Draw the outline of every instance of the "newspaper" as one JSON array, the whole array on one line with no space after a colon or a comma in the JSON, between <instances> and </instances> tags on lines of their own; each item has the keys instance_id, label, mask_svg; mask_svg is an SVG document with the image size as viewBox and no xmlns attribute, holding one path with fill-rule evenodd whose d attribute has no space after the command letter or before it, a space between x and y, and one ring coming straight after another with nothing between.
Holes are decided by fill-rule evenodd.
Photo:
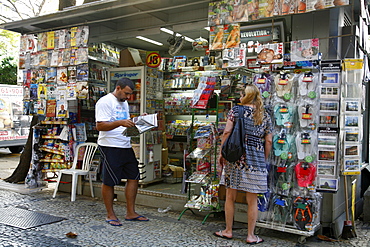
<instances>
[{"instance_id":1,"label":"newspaper","mask_svg":"<svg viewBox=\"0 0 370 247\"><path fill-rule=\"evenodd\" d=\"M154 128L158 127L157 114L148 114L150 115L146 115L135 117L131 119L135 124L135 126L126 128L122 133L123 135L128 136L136 136L141 134Z\"/></svg>"}]
</instances>

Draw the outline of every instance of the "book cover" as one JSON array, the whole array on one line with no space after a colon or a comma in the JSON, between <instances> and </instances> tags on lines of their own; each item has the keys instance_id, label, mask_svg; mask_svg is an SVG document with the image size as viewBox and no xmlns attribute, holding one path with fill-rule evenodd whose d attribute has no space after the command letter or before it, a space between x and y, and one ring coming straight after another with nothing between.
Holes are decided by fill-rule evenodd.
<instances>
[{"instance_id":1,"label":"book cover","mask_svg":"<svg viewBox=\"0 0 370 247\"><path fill-rule=\"evenodd\" d=\"M56 117L56 100L47 100L46 105L46 117Z\"/></svg>"}]
</instances>

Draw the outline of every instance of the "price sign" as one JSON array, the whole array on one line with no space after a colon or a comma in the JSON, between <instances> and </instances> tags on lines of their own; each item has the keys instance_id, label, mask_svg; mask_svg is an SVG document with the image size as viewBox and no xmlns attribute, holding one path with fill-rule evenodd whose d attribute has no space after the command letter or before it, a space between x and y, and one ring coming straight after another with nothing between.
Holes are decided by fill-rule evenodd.
<instances>
[{"instance_id":1,"label":"price sign","mask_svg":"<svg viewBox=\"0 0 370 247\"><path fill-rule=\"evenodd\" d=\"M159 54L160 53L155 52L151 52L153 53L148 54L146 59L146 63L148 67L150 67L155 68L159 66L161 62L161 58Z\"/></svg>"}]
</instances>

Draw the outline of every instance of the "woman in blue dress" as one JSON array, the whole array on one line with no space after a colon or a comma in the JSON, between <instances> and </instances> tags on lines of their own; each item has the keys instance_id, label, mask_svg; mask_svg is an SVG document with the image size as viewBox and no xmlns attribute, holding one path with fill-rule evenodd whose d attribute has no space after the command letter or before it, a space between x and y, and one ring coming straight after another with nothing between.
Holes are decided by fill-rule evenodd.
<instances>
[{"instance_id":1,"label":"woman in blue dress","mask_svg":"<svg viewBox=\"0 0 370 247\"><path fill-rule=\"evenodd\" d=\"M246 191L246 199L248 206L248 235L246 240L247 244L255 244L262 243L264 240L255 235L254 231L258 215L257 194L267 192L267 176L268 174L266 162L272 147L272 124L270 116L265 112L260 92L257 86L251 84L246 86L244 93L241 97L241 104L232 108L228 114L228 120L222 137L221 146L233 130L235 120L239 117L238 108L243 107L244 128L246 133L245 140L245 148L246 152L238 161L231 163L226 161L220 153L219 160L219 164L223 167L220 184L224 185L226 189L225 213L226 229L214 233L215 236L228 239L232 239L232 229L234 214L235 202L238 190Z\"/></svg>"}]
</instances>

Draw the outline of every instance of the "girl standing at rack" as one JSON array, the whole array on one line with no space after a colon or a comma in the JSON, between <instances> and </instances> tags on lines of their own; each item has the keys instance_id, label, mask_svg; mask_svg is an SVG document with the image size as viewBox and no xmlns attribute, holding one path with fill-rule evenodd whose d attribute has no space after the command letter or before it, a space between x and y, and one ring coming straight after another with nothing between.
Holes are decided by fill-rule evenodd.
<instances>
[{"instance_id":1,"label":"girl standing at rack","mask_svg":"<svg viewBox=\"0 0 370 247\"><path fill-rule=\"evenodd\" d=\"M225 185L226 189L225 213L226 229L214 233L215 236L228 239L232 239L232 229L236 197L238 189L246 192L246 199L248 206L248 235L246 240L247 244L255 244L262 243L264 240L255 235L254 231L258 215L257 194L267 192L267 176L268 174L266 161L271 150L272 144L272 124L270 116L265 112L262 99L259 90L256 85L246 85L244 92L241 96L241 105L233 107L228 114L228 120L222 137L221 146L232 132L235 121L238 117L238 107L243 107L244 115L239 117L244 117L245 141L245 149L246 153L237 161L233 163L227 162L220 153L219 160L219 164L223 167L220 184Z\"/></svg>"}]
</instances>

